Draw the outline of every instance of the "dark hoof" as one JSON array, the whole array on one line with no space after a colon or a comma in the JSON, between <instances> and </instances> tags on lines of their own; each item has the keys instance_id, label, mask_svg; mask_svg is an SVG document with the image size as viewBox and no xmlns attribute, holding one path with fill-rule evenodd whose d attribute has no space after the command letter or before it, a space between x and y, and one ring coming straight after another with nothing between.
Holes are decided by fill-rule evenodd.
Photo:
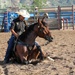
<instances>
[{"instance_id":1,"label":"dark hoof","mask_svg":"<svg viewBox=\"0 0 75 75\"><path fill-rule=\"evenodd\" d=\"M42 56L41 55L40 60L44 60L44 56Z\"/></svg>"},{"instance_id":2,"label":"dark hoof","mask_svg":"<svg viewBox=\"0 0 75 75\"><path fill-rule=\"evenodd\" d=\"M53 37L50 38L53 39Z\"/></svg>"}]
</instances>

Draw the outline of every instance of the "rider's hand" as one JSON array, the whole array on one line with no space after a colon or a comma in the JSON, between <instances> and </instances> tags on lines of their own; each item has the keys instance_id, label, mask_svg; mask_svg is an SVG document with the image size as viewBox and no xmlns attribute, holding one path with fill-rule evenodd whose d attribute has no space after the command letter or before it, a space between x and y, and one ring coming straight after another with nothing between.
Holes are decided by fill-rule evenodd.
<instances>
[{"instance_id":1,"label":"rider's hand","mask_svg":"<svg viewBox=\"0 0 75 75\"><path fill-rule=\"evenodd\" d=\"M17 38L20 36L12 29L11 30L12 34Z\"/></svg>"},{"instance_id":2,"label":"rider's hand","mask_svg":"<svg viewBox=\"0 0 75 75\"><path fill-rule=\"evenodd\" d=\"M18 34L15 35L17 39L19 36Z\"/></svg>"}]
</instances>

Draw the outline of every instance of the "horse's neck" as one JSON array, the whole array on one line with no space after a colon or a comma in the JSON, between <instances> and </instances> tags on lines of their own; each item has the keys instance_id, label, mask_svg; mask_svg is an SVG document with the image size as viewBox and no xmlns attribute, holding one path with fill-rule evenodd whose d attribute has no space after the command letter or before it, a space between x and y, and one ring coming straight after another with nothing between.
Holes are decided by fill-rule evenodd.
<instances>
[{"instance_id":1,"label":"horse's neck","mask_svg":"<svg viewBox=\"0 0 75 75\"><path fill-rule=\"evenodd\" d=\"M33 30L30 34L29 32L29 36L28 34L26 40L25 38L25 43L30 45L34 44L36 37L37 37L34 31Z\"/></svg>"}]
</instances>

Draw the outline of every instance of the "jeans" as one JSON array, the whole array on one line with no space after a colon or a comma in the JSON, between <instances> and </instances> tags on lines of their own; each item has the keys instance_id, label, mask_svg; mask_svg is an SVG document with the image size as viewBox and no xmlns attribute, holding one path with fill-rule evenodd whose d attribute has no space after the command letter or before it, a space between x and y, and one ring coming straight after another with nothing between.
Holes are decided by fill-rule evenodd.
<instances>
[{"instance_id":1,"label":"jeans","mask_svg":"<svg viewBox=\"0 0 75 75\"><path fill-rule=\"evenodd\" d=\"M6 54L4 59L5 61L9 61L9 60L11 56L14 45L15 36L14 35L10 35L12 36L10 37L7 49Z\"/></svg>"},{"instance_id":2,"label":"jeans","mask_svg":"<svg viewBox=\"0 0 75 75\"><path fill-rule=\"evenodd\" d=\"M36 45L38 50L40 53L40 59L43 60L43 53L41 49L41 47L38 43L38 42L35 41L35 45Z\"/></svg>"},{"instance_id":3,"label":"jeans","mask_svg":"<svg viewBox=\"0 0 75 75\"><path fill-rule=\"evenodd\" d=\"M35 45L38 46L40 46L38 42L35 41Z\"/></svg>"}]
</instances>

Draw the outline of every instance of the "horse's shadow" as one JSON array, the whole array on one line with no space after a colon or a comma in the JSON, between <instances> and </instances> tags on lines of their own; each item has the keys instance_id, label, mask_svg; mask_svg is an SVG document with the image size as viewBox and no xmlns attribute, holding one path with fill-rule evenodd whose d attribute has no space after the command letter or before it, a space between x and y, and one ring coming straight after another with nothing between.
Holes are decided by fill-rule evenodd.
<instances>
[{"instance_id":1,"label":"horse's shadow","mask_svg":"<svg viewBox=\"0 0 75 75\"><path fill-rule=\"evenodd\" d=\"M0 65L2 68L3 73L4 71L4 75L8 75L8 70L6 66L7 65L5 65L3 60L0 60Z\"/></svg>"},{"instance_id":2,"label":"horse's shadow","mask_svg":"<svg viewBox=\"0 0 75 75\"><path fill-rule=\"evenodd\" d=\"M15 62L11 61L8 63L7 64L16 64L25 65L27 64L16 62L17 61L13 61ZM42 61L31 61L33 62L29 63L30 64L36 65ZM2 66L6 64L6 63L5 64L3 60L0 60L0 66Z\"/></svg>"},{"instance_id":3,"label":"horse's shadow","mask_svg":"<svg viewBox=\"0 0 75 75\"><path fill-rule=\"evenodd\" d=\"M11 61L8 63L4 63L4 60L0 60L0 66L2 66L6 64L13 64L13 62Z\"/></svg>"}]
</instances>

